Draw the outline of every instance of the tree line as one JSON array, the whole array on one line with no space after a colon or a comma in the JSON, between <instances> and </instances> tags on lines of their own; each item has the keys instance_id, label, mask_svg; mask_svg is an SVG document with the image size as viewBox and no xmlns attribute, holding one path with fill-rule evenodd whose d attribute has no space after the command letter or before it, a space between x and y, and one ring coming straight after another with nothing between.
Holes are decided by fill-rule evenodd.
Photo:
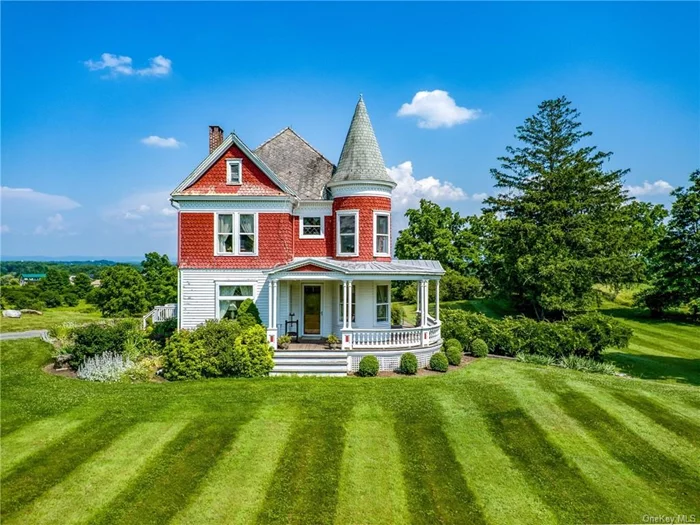
<instances>
[{"instance_id":1,"label":"tree line","mask_svg":"<svg viewBox=\"0 0 700 525\"><path fill-rule=\"evenodd\" d=\"M564 96L539 104L537 112L516 129L517 144L509 147L491 172L497 194L485 199L481 215L466 217L426 200L421 200L419 208L407 210L408 227L399 233L396 245L396 257L410 259L438 259L450 273L479 279L489 293L506 298L538 319L559 318L587 309L598 301L595 285L605 285L614 290L640 283L646 284L636 299L657 315L671 307L686 307L696 317L700 308L700 170L691 173L688 187L675 189L670 215L663 206L638 201L630 197L622 183L628 170L605 168L612 155L591 145L591 132L582 130L579 113Z\"/></svg>"}]
</instances>

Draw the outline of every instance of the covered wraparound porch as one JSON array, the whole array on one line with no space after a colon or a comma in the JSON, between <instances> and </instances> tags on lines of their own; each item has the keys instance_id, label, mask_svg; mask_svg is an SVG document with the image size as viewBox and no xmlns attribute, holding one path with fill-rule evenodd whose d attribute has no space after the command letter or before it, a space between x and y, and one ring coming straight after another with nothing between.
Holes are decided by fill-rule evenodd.
<instances>
[{"instance_id":1,"label":"covered wraparound porch","mask_svg":"<svg viewBox=\"0 0 700 525\"><path fill-rule=\"evenodd\" d=\"M268 272L268 340L275 348L281 335L292 334L306 343L321 342L332 333L340 339L342 352L368 352L378 356L379 350L394 353L410 349L417 350L438 347L441 342L438 301L432 314L428 309L429 287L434 286L439 298L439 280L444 271L437 261L359 262L317 258L304 258ZM415 326L391 324L391 282L398 281L417 281L416 321Z\"/></svg>"}]
</instances>

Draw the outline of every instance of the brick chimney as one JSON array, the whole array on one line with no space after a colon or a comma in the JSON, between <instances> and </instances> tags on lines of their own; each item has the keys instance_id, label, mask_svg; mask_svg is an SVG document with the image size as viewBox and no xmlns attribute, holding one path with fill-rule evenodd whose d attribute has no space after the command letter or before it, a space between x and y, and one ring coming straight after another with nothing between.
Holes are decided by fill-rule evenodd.
<instances>
[{"instance_id":1,"label":"brick chimney","mask_svg":"<svg viewBox=\"0 0 700 525\"><path fill-rule=\"evenodd\" d=\"M218 126L214 125L209 127L209 151L210 153L220 146L223 141L223 137L224 133L222 128Z\"/></svg>"}]
</instances>

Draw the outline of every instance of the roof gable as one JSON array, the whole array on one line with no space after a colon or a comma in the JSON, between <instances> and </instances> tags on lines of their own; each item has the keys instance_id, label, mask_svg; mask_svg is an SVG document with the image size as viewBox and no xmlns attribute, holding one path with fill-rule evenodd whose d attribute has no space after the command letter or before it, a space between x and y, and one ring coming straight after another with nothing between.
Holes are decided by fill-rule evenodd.
<instances>
[{"instance_id":1,"label":"roof gable","mask_svg":"<svg viewBox=\"0 0 700 525\"><path fill-rule=\"evenodd\" d=\"M216 184L205 184L200 188L194 188L195 184L207 174L219 161L224 162L227 154L241 155L250 161L257 170L254 174L257 180L262 183L266 177L279 191L275 194L285 193L297 196L295 192L286 184L254 153L250 150L236 134L232 132L222 143L222 144L209 154L200 164L171 194L172 196L193 194L232 193L237 193L246 186L246 174L244 170L243 182L242 186L226 186L224 171L223 179ZM246 190L245 194L252 194ZM264 174L264 178L259 176Z\"/></svg>"},{"instance_id":2,"label":"roof gable","mask_svg":"<svg viewBox=\"0 0 700 525\"><path fill-rule=\"evenodd\" d=\"M254 153L286 184L293 189L296 195L302 199L325 199L326 185L330 181L335 166L326 158L293 130L287 127L255 149Z\"/></svg>"}]
</instances>

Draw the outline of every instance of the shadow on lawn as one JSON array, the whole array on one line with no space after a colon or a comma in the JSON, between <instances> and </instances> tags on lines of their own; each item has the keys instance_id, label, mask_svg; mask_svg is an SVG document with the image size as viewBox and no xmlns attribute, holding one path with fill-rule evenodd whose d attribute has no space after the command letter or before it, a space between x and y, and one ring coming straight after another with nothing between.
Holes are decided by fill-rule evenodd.
<instances>
[{"instance_id":1,"label":"shadow on lawn","mask_svg":"<svg viewBox=\"0 0 700 525\"><path fill-rule=\"evenodd\" d=\"M628 354L617 351L613 351L605 354L605 360L612 362L622 370L630 375L644 379L671 380L684 384L700 385L700 359L691 359L647 354L643 355Z\"/></svg>"}]
</instances>

